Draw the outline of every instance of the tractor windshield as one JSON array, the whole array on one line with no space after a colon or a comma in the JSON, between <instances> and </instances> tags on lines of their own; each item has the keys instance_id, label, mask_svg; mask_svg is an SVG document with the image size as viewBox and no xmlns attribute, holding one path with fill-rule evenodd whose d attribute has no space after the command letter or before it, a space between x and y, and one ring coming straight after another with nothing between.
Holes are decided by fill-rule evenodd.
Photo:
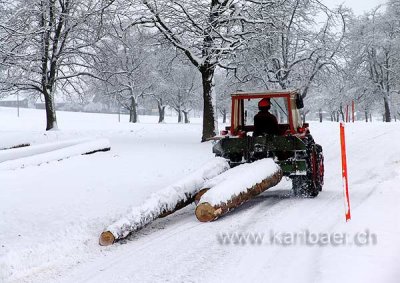
<instances>
[{"instance_id":1,"label":"tractor windshield","mask_svg":"<svg viewBox=\"0 0 400 283\"><path fill-rule=\"evenodd\" d=\"M271 107L269 111L272 114L277 118L279 124L287 124L289 123L288 114L287 99L282 97L277 97L279 98L272 98L270 99L271 103ZM254 125L254 116L259 112L258 105L259 99L252 99L248 100L245 100L244 106L245 108L245 125Z\"/></svg>"}]
</instances>

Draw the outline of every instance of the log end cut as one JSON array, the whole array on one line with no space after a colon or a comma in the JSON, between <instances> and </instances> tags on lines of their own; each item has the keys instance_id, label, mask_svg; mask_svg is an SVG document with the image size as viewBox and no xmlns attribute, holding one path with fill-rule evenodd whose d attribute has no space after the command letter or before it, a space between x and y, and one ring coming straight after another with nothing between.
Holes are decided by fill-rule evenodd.
<instances>
[{"instance_id":1,"label":"log end cut","mask_svg":"<svg viewBox=\"0 0 400 283\"><path fill-rule=\"evenodd\" d=\"M107 246L111 245L115 242L115 238L113 234L111 233L112 232L106 231L102 233L99 240L99 244L102 246Z\"/></svg>"},{"instance_id":2,"label":"log end cut","mask_svg":"<svg viewBox=\"0 0 400 283\"><path fill-rule=\"evenodd\" d=\"M282 170L279 168L274 174L266 178L260 182L255 184L251 187L243 190L241 193L232 195L233 196L225 200L221 200L221 202L213 206L207 202L201 202L201 194L200 196L195 213L197 218L200 222L207 222L215 220L226 213L238 207L242 204L251 199L255 197L269 188L274 186L279 183L282 177ZM241 176L237 176L238 179L243 177Z\"/></svg>"},{"instance_id":3,"label":"log end cut","mask_svg":"<svg viewBox=\"0 0 400 283\"><path fill-rule=\"evenodd\" d=\"M215 208L211 205L209 203L205 202L200 204L196 207L195 214L197 218L200 222L208 222L212 221L216 219L220 216L222 212L221 208Z\"/></svg>"}]
</instances>

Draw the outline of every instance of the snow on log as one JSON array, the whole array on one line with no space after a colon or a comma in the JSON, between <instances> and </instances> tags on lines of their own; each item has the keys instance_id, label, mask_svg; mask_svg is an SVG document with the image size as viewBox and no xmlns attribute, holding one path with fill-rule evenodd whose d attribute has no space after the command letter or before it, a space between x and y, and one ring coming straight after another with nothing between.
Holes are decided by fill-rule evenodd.
<instances>
[{"instance_id":1,"label":"snow on log","mask_svg":"<svg viewBox=\"0 0 400 283\"><path fill-rule=\"evenodd\" d=\"M5 161L17 159L45 153L81 143L89 140L86 139L84 140L82 139L72 139L74 140L69 140L53 142L48 143L38 144L26 147L17 147L9 148L8 150L0 151L0 163Z\"/></svg>"},{"instance_id":2,"label":"snow on log","mask_svg":"<svg viewBox=\"0 0 400 283\"><path fill-rule=\"evenodd\" d=\"M196 195L204 185L206 181L211 179L229 169L230 167L226 159L217 157L211 160L198 169L181 180L153 194L140 206L132 208L125 217L117 221L106 229L101 235L98 243L103 246L111 245L117 240L127 237L130 233L134 232L142 228L156 219L170 214L188 205L193 202Z\"/></svg>"},{"instance_id":3,"label":"snow on log","mask_svg":"<svg viewBox=\"0 0 400 283\"><path fill-rule=\"evenodd\" d=\"M25 166L39 165L53 161L58 161L79 155L83 155L101 151L107 151L111 149L109 140L105 139L100 139L96 140L88 140L84 141L80 140L74 140L40 145L32 147L9 150L0 153L0 170L10 170L27 167Z\"/></svg>"},{"instance_id":4,"label":"snow on log","mask_svg":"<svg viewBox=\"0 0 400 283\"><path fill-rule=\"evenodd\" d=\"M23 147L30 146L30 141L32 138L30 135L21 133L13 133L5 132L4 136L3 133L0 142L0 151L4 150L8 150L10 149Z\"/></svg>"},{"instance_id":5,"label":"snow on log","mask_svg":"<svg viewBox=\"0 0 400 283\"><path fill-rule=\"evenodd\" d=\"M282 170L272 159L268 158L249 163L238 166L211 180L205 184L206 191L201 196L195 212L197 219L202 222L208 222L214 220L268 189L279 183L282 178Z\"/></svg>"}]
</instances>

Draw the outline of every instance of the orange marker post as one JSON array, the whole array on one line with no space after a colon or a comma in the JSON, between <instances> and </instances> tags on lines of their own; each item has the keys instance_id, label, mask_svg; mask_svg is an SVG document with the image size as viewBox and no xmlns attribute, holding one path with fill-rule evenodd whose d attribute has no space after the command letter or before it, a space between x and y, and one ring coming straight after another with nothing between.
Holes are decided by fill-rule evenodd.
<instances>
[{"instance_id":1,"label":"orange marker post","mask_svg":"<svg viewBox=\"0 0 400 283\"><path fill-rule=\"evenodd\" d=\"M342 121L340 124L340 135L341 147L342 167L342 176L344 193L345 201L345 212L346 222L350 220L351 218L350 204L350 200L348 184L347 160L346 154L345 133L345 125Z\"/></svg>"}]
</instances>

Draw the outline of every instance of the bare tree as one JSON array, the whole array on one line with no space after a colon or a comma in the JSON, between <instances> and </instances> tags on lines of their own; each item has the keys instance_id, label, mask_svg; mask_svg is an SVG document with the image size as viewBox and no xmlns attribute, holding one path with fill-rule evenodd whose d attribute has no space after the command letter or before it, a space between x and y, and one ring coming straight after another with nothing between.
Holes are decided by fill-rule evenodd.
<instances>
[{"instance_id":1,"label":"bare tree","mask_svg":"<svg viewBox=\"0 0 400 283\"><path fill-rule=\"evenodd\" d=\"M399 46L400 40L400 26L398 20L398 15L400 15L400 8L397 1L389 1L388 5L389 9L378 6L369 13L359 18L354 18L351 22L348 42L346 48L348 50L345 59L348 71L347 72L348 79L353 82L353 88L355 88L354 97L364 109L366 122L370 113L375 106L378 99L383 101L383 113L384 121L390 122L393 116L391 107L393 106L392 96L398 96L400 73L400 50Z\"/></svg>"},{"instance_id":2,"label":"bare tree","mask_svg":"<svg viewBox=\"0 0 400 283\"><path fill-rule=\"evenodd\" d=\"M217 108L221 116L222 114L222 122L225 124L227 121L227 117L231 110L231 94L241 89L241 82L237 80L235 76L231 75L228 71L222 70L216 74L218 81L217 79L216 89L218 94L217 99Z\"/></svg>"},{"instance_id":3,"label":"bare tree","mask_svg":"<svg viewBox=\"0 0 400 283\"><path fill-rule=\"evenodd\" d=\"M293 0L285 2L280 6L273 10L270 16L274 18L274 29L265 30L264 36L259 37L251 42L248 49L242 54L238 76L242 82L256 81L259 88L279 88L283 89L296 88L301 90L302 98L306 97L311 85L324 67L336 64L336 58L339 51L342 47L345 34L345 12L341 9L335 12L328 9L318 1L308 0ZM324 14L326 19L324 24L317 29L316 13ZM338 35L338 27L342 28Z\"/></svg>"},{"instance_id":4,"label":"bare tree","mask_svg":"<svg viewBox=\"0 0 400 283\"><path fill-rule=\"evenodd\" d=\"M113 32L101 40L97 45L97 57L99 58L95 65L97 71L96 75L102 78L106 85L107 89L106 95L114 97L119 102L121 106L128 110L130 114L130 122L134 123L138 122L138 100L153 93L153 86L157 80L157 70L151 59L153 52L150 46L150 40L145 33L135 32L131 29L125 30L119 28L116 24L113 28Z\"/></svg>"},{"instance_id":5,"label":"bare tree","mask_svg":"<svg viewBox=\"0 0 400 283\"><path fill-rule=\"evenodd\" d=\"M391 88L393 84L392 80L396 78L392 73L392 57L400 55L399 49L393 46L399 44L394 42L396 35L395 28L396 30L396 22L393 22L391 19L384 16L379 16L374 12L372 15L372 30L370 30L370 36L365 45L366 59L367 61L370 78L375 84L377 92L379 92L383 98L384 106L384 116L386 122L391 122L392 117L391 110Z\"/></svg>"},{"instance_id":6,"label":"bare tree","mask_svg":"<svg viewBox=\"0 0 400 283\"><path fill-rule=\"evenodd\" d=\"M131 0L134 5L133 11L137 15L141 10L142 14L141 19L134 20L132 24L141 23L151 27L156 27L167 40L184 53L193 65L200 71L201 75L203 94L203 125L202 142L216 134L217 128L215 107L214 76L216 68L221 65L223 58L243 46L247 39L256 33L255 26L261 23L265 23L265 19L256 20L256 15L261 15L262 11L273 5L274 1L233 0L189 1L179 0L175 1L159 0Z\"/></svg>"},{"instance_id":7,"label":"bare tree","mask_svg":"<svg viewBox=\"0 0 400 283\"><path fill-rule=\"evenodd\" d=\"M10 12L2 24L1 37L6 48L2 53L1 63L3 70L0 81L2 91L35 91L43 95L46 109L46 119L47 123L46 130L57 129L57 123L55 104L55 97L57 90L76 90L76 81L80 76L89 75L87 60L91 58L91 47L100 39L102 32L102 16L113 1L45 0L24 1L16 0L9 4L8 8Z\"/></svg>"},{"instance_id":8,"label":"bare tree","mask_svg":"<svg viewBox=\"0 0 400 283\"><path fill-rule=\"evenodd\" d=\"M175 92L173 81L171 78L174 71L174 65L176 69L177 65L183 64L176 52L175 48L171 48L170 44L159 44L154 47L155 51L152 59L155 61L155 65L157 70L157 82L153 88L152 98L156 101L159 115L159 123L163 123L165 120L165 112L166 108L170 105L171 97L174 101L173 94L174 90Z\"/></svg>"},{"instance_id":9,"label":"bare tree","mask_svg":"<svg viewBox=\"0 0 400 283\"><path fill-rule=\"evenodd\" d=\"M193 109L196 105L199 99L197 94L201 87L199 83L198 75L191 66L174 65L172 70L170 74L170 79L169 81L171 85L170 91L168 96L169 106L173 108L177 112L178 116L178 123L184 122L185 123L190 123L189 114ZM184 117L181 117L183 113Z\"/></svg>"}]
</instances>

